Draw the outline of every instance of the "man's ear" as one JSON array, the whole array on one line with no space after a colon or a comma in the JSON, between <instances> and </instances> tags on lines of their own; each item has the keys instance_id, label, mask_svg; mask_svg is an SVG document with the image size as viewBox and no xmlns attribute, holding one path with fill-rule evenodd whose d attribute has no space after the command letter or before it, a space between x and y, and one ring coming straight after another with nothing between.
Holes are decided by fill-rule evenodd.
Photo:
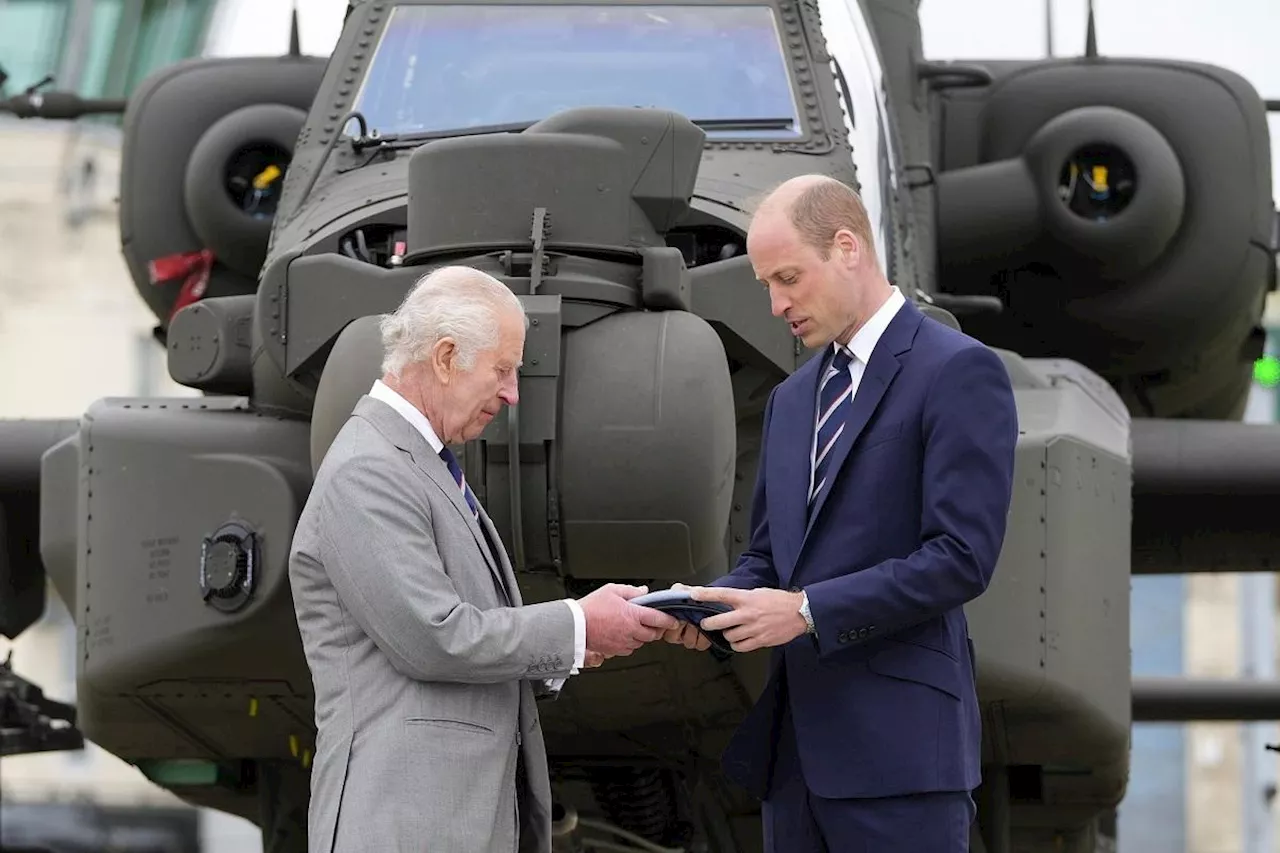
<instances>
[{"instance_id":1,"label":"man's ear","mask_svg":"<svg viewBox=\"0 0 1280 853\"><path fill-rule=\"evenodd\" d=\"M861 246L857 237L849 229L839 229L834 236L835 249L840 253L842 263L851 268L857 265L860 259L861 251Z\"/></svg>"},{"instance_id":2,"label":"man's ear","mask_svg":"<svg viewBox=\"0 0 1280 853\"><path fill-rule=\"evenodd\" d=\"M456 343L451 337L443 337L432 348L429 361L432 370L438 382L443 385L449 385L456 370L457 348Z\"/></svg>"}]
</instances>

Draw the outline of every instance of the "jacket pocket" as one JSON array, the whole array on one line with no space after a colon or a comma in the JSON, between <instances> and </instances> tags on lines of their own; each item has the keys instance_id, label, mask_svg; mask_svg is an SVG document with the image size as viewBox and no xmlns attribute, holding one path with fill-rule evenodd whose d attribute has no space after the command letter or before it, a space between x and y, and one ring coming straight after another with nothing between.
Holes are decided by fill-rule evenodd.
<instances>
[{"instance_id":1,"label":"jacket pocket","mask_svg":"<svg viewBox=\"0 0 1280 853\"><path fill-rule=\"evenodd\" d=\"M959 663L945 653L920 645L888 641L884 649L869 659L867 663L868 670L884 676L923 684L945 693L958 700L963 697L964 683Z\"/></svg>"},{"instance_id":2,"label":"jacket pocket","mask_svg":"<svg viewBox=\"0 0 1280 853\"><path fill-rule=\"evenodd\" d=\"M861 451L893 441L901 437L902 431L902 422L898 421L887 425L876 425L859 437L858 442L854 449Z\"/></svg>"},{"instance_id":3,"label":"jacket pocket","mask_svg":"<svg viewBox=\"0 0 1280 853\"><path fill-rule=\"evenodd\" d=\"M429 726L493 735L495 731L490 727L468 721L440 718L412 717L405 720L405 724Z\"/></svg>"}]
</instances>

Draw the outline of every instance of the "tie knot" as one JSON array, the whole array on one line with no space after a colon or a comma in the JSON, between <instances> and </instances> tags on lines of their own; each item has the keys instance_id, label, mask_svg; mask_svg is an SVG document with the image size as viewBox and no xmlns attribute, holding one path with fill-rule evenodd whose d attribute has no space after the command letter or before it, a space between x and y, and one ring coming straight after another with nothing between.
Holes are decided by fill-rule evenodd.
<instances>
[{"instance_id":1,"label":"tie knot","mask_svg":"<svg viewBox=\"0 0 1280 853\"><path fill-rule=\"evenodd\" d=\"M831 366L837 370L846 370L852 359L850 354L845 347L838 347Z\"/></svg>"}]
</instances>

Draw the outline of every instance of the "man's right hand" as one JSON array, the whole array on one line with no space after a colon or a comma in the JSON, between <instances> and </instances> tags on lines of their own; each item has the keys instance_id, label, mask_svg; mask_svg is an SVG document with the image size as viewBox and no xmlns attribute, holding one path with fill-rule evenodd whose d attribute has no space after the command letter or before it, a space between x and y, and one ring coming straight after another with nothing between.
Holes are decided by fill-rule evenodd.
<instances>
[{"instance_id":1,"label":"man's right hand","mask_svg":"<svg viewBox=\"0 0 1280 853\"><path fill-rule=\"evenodd\" d=\"M647 588L610 583L601 587L579 600L586 622L586 650L610 657L628 655L646 643L659 639L667 632L680 627L678 620L655 609L632 604L629 600L647 592Z\"/></svg>"}]
</instances>

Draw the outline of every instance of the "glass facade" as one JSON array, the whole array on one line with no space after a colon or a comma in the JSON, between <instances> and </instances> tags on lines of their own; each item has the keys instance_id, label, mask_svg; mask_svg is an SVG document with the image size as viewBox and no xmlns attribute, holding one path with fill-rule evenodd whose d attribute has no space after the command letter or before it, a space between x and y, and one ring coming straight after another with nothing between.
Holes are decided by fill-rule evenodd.
<instances>
[{"instance_id":1,"label":"glass facade","mask_svg":"<svg viewBox=\"0 0 1280 853\"><path fill-rule=\"evenodd\" d=\"M8 75L4 95L12 95L39 81L48 74L56 73L62 58L63 34L66 28L68 7L66 0L3 0L0 4L0 65Z\"/></svg>"},{"instance_id":2,"label":"glass facade","mask_svg":"<svg viewBox=\"0 0 1280 853\"><path fill-rule=\"evenodd\" d=\"M56 78L51 88L73 92L87 98L126 98L148 74L156 69L199 54L215 0L0 0L0 66L9 74L3 96L11 96L51 74Z\"/></svg>"}]
</instances>

